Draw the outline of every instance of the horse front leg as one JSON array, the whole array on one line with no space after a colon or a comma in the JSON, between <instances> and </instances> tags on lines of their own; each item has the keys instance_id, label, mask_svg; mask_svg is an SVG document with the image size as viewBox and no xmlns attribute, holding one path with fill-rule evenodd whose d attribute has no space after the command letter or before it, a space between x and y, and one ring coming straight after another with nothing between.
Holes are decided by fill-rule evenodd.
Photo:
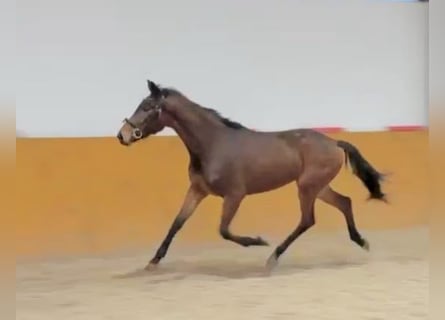
<instances>
[{"instance_id":1,"label":"horse front leg","mask_svg":"<svg viewBox=\"0 0 445 320\"><path fill-rule=\"evenodd\" d=\"M245 247L252 246L266 246L269 244L260 237L253 238L246 236L240 236L232 234L229 229L231 223L245 195L231 195L229 196L225 196L223 202L223 211L220 224L219 231L223 239L231 241Z\"/></svg>"},{"instance_id":2,"label":"horse front leg","mask_svg":"<svg viewBox=\"0 0 445 320\"><path fill-rule=\"evenodd\" d=\"M172 241L176 234L195 211L198 206L202 201L208 194L198 187L198 186L191 184L187 192L180 210L170 227L169 231L158 249L156 253L149 263L145 268L146 270L150 269L158 264L162 258L166 256L169 247Z\"/></svg>"}]
</instances>

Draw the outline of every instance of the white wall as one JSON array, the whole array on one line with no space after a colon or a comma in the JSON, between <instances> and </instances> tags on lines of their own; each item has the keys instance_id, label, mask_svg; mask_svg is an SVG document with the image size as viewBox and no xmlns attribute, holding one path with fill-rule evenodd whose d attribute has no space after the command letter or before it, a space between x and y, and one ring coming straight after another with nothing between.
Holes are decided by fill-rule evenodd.
<instances>
[{"instance_id":1,"label":"white wall","mask_svg":"<svg viewBox=\"0 0 445 320\"><path fill-rule=\"evenodd\" d=\"M19 85L17 95L17 128L33 136L88 136L115 135L123 118L130 115L143 96L147 94L145 80L149 78L162 84L175 87L197 102L217 109L225 115L257 129L272 130L304 126L341 126L361 130L377 129L387 125L427 125L427 4L378 1L256 0L161 0L85 0L69 1L47 0L22 0L17 4L18 16Z\"/></svg>"},{"instance_id":2,"label":"white wall","mask_svg":"<svg viewBox=\"0 0 445 320\"><path fill-rule=\"evenodd\" d=\"M15 106L15 100L16 72L15 67L16 57L16 35L15 31L16 23L16 13L15 2L11 0L2 0L0 3L0 80L0 108L1 112L0 117L4 115L3 111L8 110L8 111Z\"/></svg>"}]
</instances>

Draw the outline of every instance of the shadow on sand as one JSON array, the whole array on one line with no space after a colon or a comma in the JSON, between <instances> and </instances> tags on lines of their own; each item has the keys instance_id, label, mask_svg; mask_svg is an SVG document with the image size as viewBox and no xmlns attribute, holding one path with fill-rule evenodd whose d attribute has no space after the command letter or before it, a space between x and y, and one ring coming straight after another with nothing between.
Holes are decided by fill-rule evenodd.
<instances>
[{"instance_id":1,"label":"shadow on sand","mask_svg":"<svg viewBox=\"0 0 445 320\"><path fill-rule=\"evenodd\" d=\"M363 265L367 261L348 261L344 260L316 261L310 261L295 263L284 263L279 265L270 273L264 265L257 263L242 262L242 263L230 260L223 260L217 261L213 260L211 261L196 261L192 262L178 261L162 264L152 270L139 269L127 273L114 275L113 279L128 279L140 277L150 277L155 282L159 282L184 279L194 276L203 276L224 279L234 279L263 278L278 275L294 274L295 273L318 269L339 269Z\"/></svg>"}]
</instances>

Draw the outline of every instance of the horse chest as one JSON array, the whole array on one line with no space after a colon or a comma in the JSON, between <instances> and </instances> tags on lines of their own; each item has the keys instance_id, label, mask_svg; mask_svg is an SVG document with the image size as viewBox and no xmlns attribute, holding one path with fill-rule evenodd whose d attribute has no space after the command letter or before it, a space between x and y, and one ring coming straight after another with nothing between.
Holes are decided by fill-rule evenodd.
<instances>
[{"instance_id":1,"label":"horse chest","mask_svg":"<svg viewBox=\"0 0 445 320\"><path fill-rule=\"evenodd\" d=\"M213 195L224 196L232 190L238 188L242 189L240 178L238 162L236 160L230 152L225 152L226 148L220 147L209 151L204 155L199 156L195 154L192 155L190 166L192 175L197 176L200 184L202 189Z\"/></svg>"},{"instance_id":2,"label":"horse chest","mask_svg":"<svg viewBox=\"0 0 445 320\"><path fill-rule=\"evenodd\" d=\"M206 189L210 194L223 196L223 195L227 194L228 190L233 187L236 181L236 175L232 174L234 170L229 166L224 166L219 163L215 163L207 164L204 163L200 174Z\"/></svg>"},{"instance_id":3,"label":"horse chest","mask_svg":"<svg viewBox=\"0 0 445 320\"><path fill-rule=\"evenodd\" d=\"M203 176L203 180L209 193L219 195L224 194L227 177L225 177L223 172L215 171L207 171L209 172L204 172Z\"/></svg>"}]
</instances>

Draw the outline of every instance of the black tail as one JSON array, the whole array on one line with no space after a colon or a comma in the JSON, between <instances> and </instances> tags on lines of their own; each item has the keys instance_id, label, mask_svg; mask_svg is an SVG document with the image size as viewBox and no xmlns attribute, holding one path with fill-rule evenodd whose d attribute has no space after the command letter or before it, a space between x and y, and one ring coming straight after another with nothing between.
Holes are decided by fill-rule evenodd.
<instances>
[{"instance_id":1,"label":"black tail","mask_svg":"<svg viewBox=\"0 0 445 320\"><path fill-rule=\"evenodd\" d=\"M372 166L361 154L357 148L354 145L342 140L337 141L337 145L344 150L346 158L346 167L349 160L354 174L359 178L370 192L370 199L376 199L381 200L386 202L386 195L382 192L380 182L385 177L375 169Z\"/></svg>"}]
</instances>

